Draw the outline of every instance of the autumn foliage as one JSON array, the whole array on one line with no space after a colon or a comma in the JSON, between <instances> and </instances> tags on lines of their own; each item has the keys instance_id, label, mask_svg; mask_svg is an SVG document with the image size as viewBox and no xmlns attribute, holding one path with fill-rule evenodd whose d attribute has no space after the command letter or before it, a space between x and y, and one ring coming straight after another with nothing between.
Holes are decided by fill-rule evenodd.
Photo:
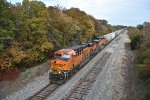
<instances>
[{"instance_id":1,"label":"autumn foliage","mask_svg":"<svg viewBox=\"0 0 150 100\"><path fill-rule=\"evenodd\" d=\"M144 23L142 24L144 25L137 25L137 27L135 28L129 28L129 33L131 40L131 49L134 50L136 49L138 53L138 63L137 65L140 70L141 75L144 77L150 77L150 32L149 34L150 30L150 23L146 22Z\"/></svg>"},{"instance_id":2,"label":"autumn foliage","mask_svg":"<svg viewBox=\"0 0 150 100\"><path fill-rule=\"evenodd\" d=\"M131 48L134 50L136 50L136 56L137 54L136 58L137 62L136 61L136 66L139 78L141 81L139 88L141 96L143 96L143 100L150 100L150 23L148 22L144 22L143 25L137 25L137 27L135 28L129 28L129 33L131 40Z\"/></svg>"},{"instance_id":3,"label":"autumn foliage","mask_svg":"<svg viewBox=\"0 0 150 100\"><path fill-rule=\"evenodd\" d=\"M5 0L1 0L0 3L0 70L5 70L15 68L19 68L32 66L37 63L41 62L47 59L52 51L81 43L81 42L85 42L90 40L103 34L105 34L111 32L113 27L105 20L99 20L94 18L93 16L89 15L77 8L74 8L66 9L62 7L58 6L52 6L46 7L44 3L40 1L36 1L24 0L20 3L13 4L9 3Z\"/></svg>"}]
</instances>

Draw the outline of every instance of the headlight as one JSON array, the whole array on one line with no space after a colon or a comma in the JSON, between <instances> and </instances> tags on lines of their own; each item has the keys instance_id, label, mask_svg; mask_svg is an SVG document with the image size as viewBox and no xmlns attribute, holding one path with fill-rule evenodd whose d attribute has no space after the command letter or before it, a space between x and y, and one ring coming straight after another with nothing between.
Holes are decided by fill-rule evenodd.
<instances>
[{"instance_id":1,"label":"headlight","mask_svg":"<svg viewBox=\"0 0 150 100\"><path fill-rule=\"evenodd\" d=\"M48 74L52 72L52 70L50 68L48 71Z\"/></svg>"},{"instance_id":2,"label":"headlight","mask_svg":"<svg viewBox=\"0 0 150 100\"><path fill-rule=\"evenodd\" d=\"M61 72L62 71L57 72L60 74Z\"/></svg>"}]
</instances>

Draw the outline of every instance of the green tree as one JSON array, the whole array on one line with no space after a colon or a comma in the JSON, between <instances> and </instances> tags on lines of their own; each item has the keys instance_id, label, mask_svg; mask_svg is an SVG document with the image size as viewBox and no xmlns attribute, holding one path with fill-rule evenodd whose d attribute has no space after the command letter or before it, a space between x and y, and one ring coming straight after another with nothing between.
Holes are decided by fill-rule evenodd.
<instances>
[{"instance_id":1,"label":"green tree","mask_svg":"<svg viewBox=\"0 0 150 100\"><path fill-rule=\"evenodd\" d=\"M101 20L103 24L103 25L107 25L108 23L108 21L103 19L104 20Z\"/></svg>"},{"instance_id":2,"label":"green tree","mask_svg":"<svg viewBox=\"0 0 150 100\"><path fill-rule=\"evenodd\" d=\"M131 48L132 50L136 49L140 47L140 43L141 43L139 35L137 35L137 36L132 38L131 43Z\"/></svg>"},{"instance_id":3,"label":"green tree","mask_svg":"<svg viewBox=\"0 0 150 100\"><path fill-rule=\"evenodd\" d=\"M142 30L143 29L143 25L139 24L138 26L137 24L137 29Z\"/></svg>"},{"instance_id":4,"label":"green tree","mask_svg":"<svg viewBox=\"0 0 150 100\"><path fill-rule=\"evenodd\" d=\"M48 34L48 18L47 20L48 14L45 6L46 5L39 1L35 1L23 0L23 1L22 5L19 5L14 8L15 9L14 12L16 14L15 12L17 12L19 15L16 16L16 24L18 29L17 34L17 40L21 47L23 51L25 51L26 57L27 58L23 61L31 64L34 62L41 61L45 59L46 58L46 54L48 54L49 50L52 49L53 46L51 42L47 40L49 39L47 38Z\"/></svg>"},{"instance_id":5,"label":"green tree","mask_svg":"<svg viewBox=\"0 0 150 100\"><path fill-rule=\"evenodd\" d=\"M0 0L0 69L6 69L10 68L13 64L11 60L11 58L8 52L7 53L7 49L10 45L11 46L12 43L15 37L15 29L16 31L15 25L12 19L13 16L11 8L11 4L10 4L5 0Z\"/></svg>"},{"instance_id":6,"label":"green tree","mask_svg":"<svg viewBox=\"0 0 150 100\"><path fill-rule=\"evenodd\" d=\"M69 43L71 43L74 39L75 34L79 31L80 31L80 29L78 21L77 21L72 18L67 16L57 7L48 7L49 19L50 19L49 22L49 33L51 37L52 35L52 39L54 43L55 44L59 42L59 44L62 44L62 45L59 46L61 46L60 48L62 48L62 46L65 47L69 45ZM54 17L55 16L57 17Z\"/></svg>"},{"instance_id":7,"label":"green tree","mask_svg":"<svg viewBox=\"0 0 150 100\"><path fill-rule=\"evenodd\" d=\"M10 8L10 4L5 0L0 0L0 51L4 50L10 43L14 38L15 34L15 26L12 20L11 21L12 13Z\"/></svg>"},{"instance_id":8,"label":"green tree","mask_svg":"<svg viewBox=\"0 0 150 100\"><path fill-rule=\"evenodd\" d=\"M88 15L83 11L81 11L77 8L72 8L70 9L65 11L66 14L74 19L76 19L81 25L81 33L80 31L81 35L80 40L81 42L85 42L92 39L94 35L95 31L96 32L95 28L95 24L92 18L90 18L92 17Z\"/></svg>"}]
</instances>

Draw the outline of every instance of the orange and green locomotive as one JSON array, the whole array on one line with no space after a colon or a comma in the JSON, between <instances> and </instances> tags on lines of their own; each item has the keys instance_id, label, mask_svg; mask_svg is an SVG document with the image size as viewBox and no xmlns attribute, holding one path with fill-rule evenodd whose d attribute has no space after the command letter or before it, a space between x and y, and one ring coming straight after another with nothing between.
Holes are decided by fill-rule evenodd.
<instances>
[{"instance_id":1,"label":"orange and green locomotive","mask_svg":"<svg viewBox=\"0 0 150 100\"><path fill-rule=\"evenodd\" d=\"M64 82L78 70L92 58L107 44L113 40L116 37L120 34L124 33L127 30L125 29L121 29L121 30L107 34L95 39L95 40L87 42L88 43L83 43L79 45L74 46L67 49L61 49L55 52L54 55L53 59L50 60L50 65L51 65L49 73L49 76L50 82L58 83L62 83Z\"/></svg>"},{"instance_id":2,"label":"orange and green locomotive","mask_svg":"<svg viewBox=\"0 0 150 100\"><path fill-rule=\"evenodd\" d=\"M79 69L91 59L99 50L99 48L107 43L107 39L103 38L97 38L99 39L95 39L95 41L91 41L86 43L82 43L81 45L77 45L69 48L67 49L61 49L55 52L54 55L53 59L50 60L50 64L51 66L49 74L50 81L56 83L62 83L64 82L71 76Z\"/></svg>"}]
</instances>

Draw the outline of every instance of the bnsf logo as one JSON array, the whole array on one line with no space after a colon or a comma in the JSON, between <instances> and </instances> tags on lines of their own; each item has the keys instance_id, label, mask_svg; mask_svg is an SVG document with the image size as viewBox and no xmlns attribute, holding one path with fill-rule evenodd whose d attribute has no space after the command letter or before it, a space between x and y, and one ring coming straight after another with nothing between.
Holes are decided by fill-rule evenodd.
<instances>
[{"instance_id":1,"label":"bnsf logo","mask_svg":"<svg viewBox=\"0 0 150 100\"><path fill-rule=\"evenodd\" d=\"M51 64L54 66L59 66L60 67L65 66L65 64L53 63Z\"/></svg>"}]
</instances>

